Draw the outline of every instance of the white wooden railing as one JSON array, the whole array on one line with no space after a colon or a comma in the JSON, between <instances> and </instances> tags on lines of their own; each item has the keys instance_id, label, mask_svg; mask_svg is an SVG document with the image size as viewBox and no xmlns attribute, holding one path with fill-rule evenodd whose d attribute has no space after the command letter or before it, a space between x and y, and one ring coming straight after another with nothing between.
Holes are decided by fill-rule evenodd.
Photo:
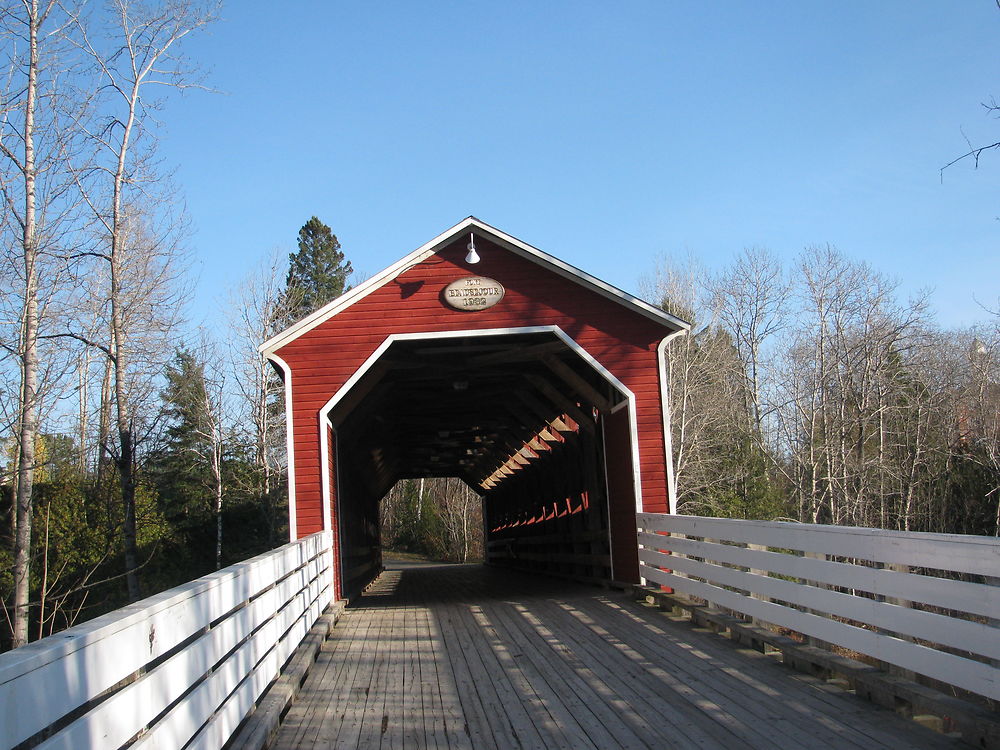
<instances>
[{"instance_id":1,"label":"white wooden railing","mask_svg":"<svg viewBox=\"0 0 1000 750\"><path fill-rule=\"evenodd\" d=\"M872 529L640 513L637 517L641 577L647 580L740 614L863 654L878 660L996 700L1000 697L1000 540L991 537L901 532Z\"/></svg>"},{"instance_id":2,"label":"white wooden railing","mask_svg":"<svg viewBox=\"0 0 1000 750\"><path fill-rule=\"evenodd\" d=\"M329 532L321 532L10 652L0 655L0 746L51 748L118 748L136 738L132 748L220 748L227 741L330 602L332 595L332 558Z\"/></svg>"}]
</instances>

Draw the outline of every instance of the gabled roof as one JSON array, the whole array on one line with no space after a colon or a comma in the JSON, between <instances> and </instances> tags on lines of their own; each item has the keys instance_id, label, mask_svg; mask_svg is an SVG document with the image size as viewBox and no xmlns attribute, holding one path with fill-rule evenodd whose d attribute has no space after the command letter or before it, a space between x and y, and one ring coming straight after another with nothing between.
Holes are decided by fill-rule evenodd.
<instances>
[{"instance_id":1,"label":"gabled roof","mask_svg":"<svg viewBox=\"0 0 1000 750\"><path fill-rule=\"evenodd\" d=\"M664 326L673 331L690 329L690 324L569 264L519 240L475 218L470 216L415 250L397 262L312 313L262 344L258 350L264 354L272 353L311 330L392 280L405 271L434 254L464 233L473 232L488 239L513 253L529 260Z\"/></svg>"}]
</instances>

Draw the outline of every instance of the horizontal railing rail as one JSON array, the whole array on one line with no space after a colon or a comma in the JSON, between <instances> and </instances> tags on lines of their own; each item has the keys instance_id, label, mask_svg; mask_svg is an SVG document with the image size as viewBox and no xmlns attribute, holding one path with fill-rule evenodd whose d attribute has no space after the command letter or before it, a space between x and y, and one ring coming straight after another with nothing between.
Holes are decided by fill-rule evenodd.
<instances>
[{"instance_id":1,"label":"horizontal railing rail","mask_svg":"<svg viewBox=\"0 0 1000 750\"><path fill-rule=\"evenodd\" d=\"M647 580L744 616L805 635L994 700L1000 698L1000 540L990 537L891 531L887 530L640 513L637 517L641 577Z\"/></svg>"},{"instance_id":2,"label":"horizontal railing rail","mask_svg":"<svg viewBox=\"0 0 1000 750\"><path fill-rule=\"evenodd\" d=\"M4 748L137 748L221 748L238 727L333 598L333 564L329 532L320 532L15 650L0 656L0 741Z\"/></svg>"}]
</instances>

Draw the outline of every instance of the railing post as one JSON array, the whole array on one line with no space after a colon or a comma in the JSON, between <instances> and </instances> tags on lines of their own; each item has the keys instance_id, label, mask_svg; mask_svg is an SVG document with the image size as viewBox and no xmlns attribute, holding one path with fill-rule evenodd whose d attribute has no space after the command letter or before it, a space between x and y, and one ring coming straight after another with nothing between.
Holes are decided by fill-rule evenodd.
<instances>
[{"instance_id":1,"label":"railing post","mask_svg":"<svg viewBox=\"0 0 1000 750\"><path fill-rule=\"evenodd\" d=\"M984 576L984 584L993 587L1000 587L1000 577L988 576ZM987 624L993 627L1000 629L1000 619L989 617L987 620ZM989 662L994 668L1000 668L1000 659L990 659Z\"/></svg>"},{"instance_id":2,"label":"railing post","mask_svg":"<svg viewBox=\"0 0 1000 750\"><path fill-rule=\"evenodd\" d=\"M765 569L748 568L750 574L765 577L769 577L769 571ZM747 543L746 548L753 551L767 551L766 545ZM765 602L769 602L770 598L763 594L756 592L751 592L751 598ZM763 621L755 617L751 617L751 622L756 625L760 625Z\"/></svg>"},{"instance_id":3,"label":"railing post","mask_svg":"<svg viewBox=\"0 0 1000 750\"><path fill-rule=\"evenodd\" d=\"M727 609L721 606L712 600L708 600L706 604L706 609L711 613L733 614L732 610ZM723 540L704 537L700 539L706 544L721 544ZM718 626L711 622L705 624L713 630L718 630ZM711 558L706 557L701 559L707 563ZM712 560L712 562L718 563L718 560Z\"/></svg>"},{"instance_id":4,"label":"railing post","mask_svg":"<svg viewBox=\"0 0 1000 750\"><path fill-rule=\"evenodd\" d=\"M903 668L891 663L883 662L883 668L890 674L912 681L915 679L915 673L911 670ZM887 603L902 607L912 608L913 602L897 597L887 596L883 599ZM882 568L902 573L910 573L910 565L898 563L885 563ZM915 639L907 635L887 630L885 634L912 643Z\"/></svg>"},{"instance_id":5,"label":"railing post","mask_svg":"<svg viewBox=\"0 0 1000 750\"><path fill-rule=\"evenodd\" d=\"M812 636L806 635L807 643L811 646L828 650L832 650L832 645L827 642ZM824 553L820 553L804 550L802 555L807 558L826 561L828 559L828 555ZM804 580L801 582L806 585L825 590L830 587L826 584L818 581ZM821 611L806 608L805 611L811 614L823 617L829 617L828 613Z\"/></svg>"}]
</instances>

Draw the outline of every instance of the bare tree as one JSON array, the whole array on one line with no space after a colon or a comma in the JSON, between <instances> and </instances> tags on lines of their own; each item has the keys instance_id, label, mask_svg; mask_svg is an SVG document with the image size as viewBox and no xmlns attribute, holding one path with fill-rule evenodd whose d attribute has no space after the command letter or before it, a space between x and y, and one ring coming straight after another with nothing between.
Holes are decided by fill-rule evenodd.
<instances>
[{"instance_id":1,"label":"bare tree","mask_svg":"<svg viewBox=\"0 0 1000 750\"><path fill-rule=\"evenodd\" d=\"M136 350L130 316L144 316L154 329L162 327L163 314L169 310L162 295L175 268L168 258L176 247L176 227L161 215L159 224L137 215L136 206L154 199L157 187L163 188L163 175L157 174L152 156L155 150L152 110L161 103L148 95L156 87L183 88L196 85L190 65L177 53L182 39L214 19L214 9L183 0L163 3L115 0L110 5L114 20L114 32L106 43L96 39L80 24L81 48L96 65L106 97L104 123L89 133L96 150L95 167L81 180L99 232L99 244L91 255L106 264L109 335L104 350L112 364L112 385L117 436L115 449L123 510L123 533L129 597L140 598L135 500L136 472L135 393L129 382L130 357ZM154 304L136 306L130 283L138 278L153 286L142 292L161 290L159 310Z\"/></svg>"},{"instance_id":2,"label":"bare tree","mask_svg":"<svg viewBox=\"0 0 1000 750\"><path fill-rule=\"evenodd\" d=\"M711 305L717 301L705 283L707 273L692 260L678 266L661 259L654 277L643 282L643 295L666 310L693 323L688 335L672 339L668 345L667 360L671 413L672 446L679 509L684 512L729 516L733 490L746 468L739 460L740 446L746 423L744 384L732 337L718 326L717 310Z\"/></svg>"},{"instance_id":3,"label":"bare tree","mask_svg":"<svg viewBox=\"0 0 1000 750\"><path fill-rule=\"evenodd\" d=\"M966 137L966 142L967 150L941 167L939 171L943 180L944 171L956 164L965 161L972 161L974 169L978 169L981 156L986 152L1000 149L1000 141L996 141L976 146ZM987 114L995 116L1000 114L1000 106L994 98L987 102L983 102L982 107ZM1000 8L1000 0L996 3Z\"/></svg>"},{"instance_id":4,"label":"bare tree","mask_svg":"<svg viewBox=\"0 0 1000 750\"><path fill-rule=\"evenodd\" d=\"M759 435L763 428L762 405L763 384L766 380L764 347L788 325L787 310L791 288L777 258L766 250L748 247L729 266L709 280L710 289L720 325L730 333L738 356L743 365L747 382L745 392L749 402L746 407L751 429Z\"/></svg>"},{"instance_id":5,"label":"bare tree","mask_svg":"<svg viewBox=\"0 0 1000 750\"><path fill-rule=\"evenodd\" d=\"M479 495L475 494L465 482L457 478L439 478L430 480L428 490L435 498L444 532L443 547L446 557L464 563L469 561L470 554L481 558L482 550L482 530L481 499Z\"/></svg>"},{"instance_id":6,"label":"bare tree","mask_svg":"<svg viewBox=\"0 0 1000 750\"><path fill-rule=\"evenodd\" d=\"M284 288L287 259L285 254L275 249L243 278L231 293L227 312L232 335L229 339L230 358L233 368L233 379L238 400L239 423L248 425L253 429L249 439L253 447L253 458L255 469L254 486L248 489L266 504L271 545L275 543L277 485L275 478L287 462L284 415L282 404L282 384L270 363L258 352L257 347L277 332L290 315L290 309L299 305L292 293Z\"/></svg>"},{"instance_id":7,"label":"bare tree","mask_svg":"<svg viewBox=\"0 0 1000 750\"><path fill-rule=\"evenodd\" d=\"M4 347L18 361L19 385L16 416L17 446L15 492L13 646L23 645L28 639L28 593L30 568L34 477L42 400L47 381L58 380L59 365L46 359L41 349L45 327L67 269L62 240L75 207L70 165L74 152L77 123L87 105L63 79L71 77L72 62L66 60L67 31L76 20L74 6L51 0L26 0L0 6L0 30L6 74L0 94L0 197L4 204L4 236L10 275L3 278L15 281L6 302L15 302L19 309L4 305L5 328L17 321L20 330Z\"/></svg>"},{"instance_id":8,"label":"bare tree","mask_svg":"<svg viewBox=\"0 0 1000 750\"><path fill-rule=\"evenodd\" d=\"M978 449L975 454L990 473L992 480L984 498L993 505L993 535L1000 537L1000 314L995 313L992 326L977 331L970 344L968 351L970 370L970 396L960 409L959 418L962 429L961 440L973 442Z\"/></svg>"},{"instance_id":9,"label":"bare tree","mask_svg":"<svg viewBox=\"0 0 1000 750\"><path fill-rule=\"evenodd\" d=\"M920 354L926 343L925 303L920 297L902 305L895 300L896 283L829 247L807 249L800 260L798 296L800 310L787 354L780 417L799 497L800 517L811 522L871 524L871 511L889 498L895 498L900 525L907 529L915 511L915 479L928 455L926 440L932 405L929 389L916 379ZM882 518L888 520L888 509L883 509Z\"/></svg>"},{"instance_id":10,"label":"bare tree","mask_svg":"<svg viewBox=\"0 0 1000 750\"><path fill-rule=\"evenodd\" d=\"M136 490L140 465L144 458L143 447L151 442L160 426L160 409L158 385L182 320L185 292L178 282L184 270L184 257L171 231L158 232L137 212L119 216L114 251L99 258L103 262L95 268L94 279L106 281L105 285L96 284L91 288L101 306L102 314L96 321L98 328L79 337L106 355L101 407L101 452L108 455L117 471L122 511L122 528L129 595L134 599L141 595L137 574L139 555L137 544Z\"/></svg>"},{"instance_id":11,"label":"bare tree","mask_svg":"<svg viewBox=\"0 0 1000 750\"><path fill-rule=\"evenodd\" d=\"M226 448L229 443L231 431L228 427L225 417L225 378L223 374L216 347L203 347L206 359L206 370L203 403L204 418L203 422L207 444L210 448L208 460L212 482L212 491L216 530L215 566L217 570L222 568L223 532L223 502L225 491L225 485L223 475L223 461Z\"/></svg>"}]
</instances>

